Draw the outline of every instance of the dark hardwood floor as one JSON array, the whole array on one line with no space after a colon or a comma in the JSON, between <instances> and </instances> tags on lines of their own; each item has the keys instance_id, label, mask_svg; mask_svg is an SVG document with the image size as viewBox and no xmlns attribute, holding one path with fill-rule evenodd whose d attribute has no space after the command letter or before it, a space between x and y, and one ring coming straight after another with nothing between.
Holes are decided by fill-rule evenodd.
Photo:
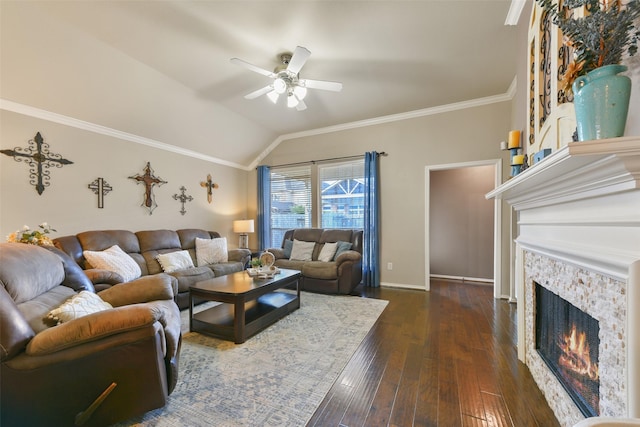
<instances>
[{"instance_id":1,"label":"dark hardwood floor","mask_svg":"<svg viewBox=\"0 0 640 427\"><path fill-rule=\"evenodd\" d=\"M389 304L348 364L310 421L308 426L392 426L396 427L417 426L512 426L519 427L534 426L549 427L560 426L526 367L516 359L516 306L502 300L494 300L491 286L463 282L432 280L430 292L382 288L378 289L356 288L362 296L387 300Z\"/></svg>"}]
</instances>

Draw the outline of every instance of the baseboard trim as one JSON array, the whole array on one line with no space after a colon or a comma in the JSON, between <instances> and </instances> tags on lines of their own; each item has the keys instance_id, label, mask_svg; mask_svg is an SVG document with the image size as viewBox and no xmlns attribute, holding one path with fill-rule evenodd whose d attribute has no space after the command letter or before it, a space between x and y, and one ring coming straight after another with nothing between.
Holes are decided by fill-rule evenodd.
<instances>
[{"instance_id":1,"label":"baseboard trim","mask_svg":"<svg viewBox=\"0 0 640 427\"><path fill-rule=\"evenodd\" d=\"M493 285L494 281L493 279L479 278L467 277L461 276L439 275L435 274L431 274L430 277L432 279L455 280L465 282L476 282Z\"/></svg>"},{"instance_id":2,"label":"baseboard trim","mask_svg":"<svg viewBox=\"0 0 640 427\"><path fill-rule=\"evenodd\" d=\"M404 289L418 290L425 291L425 287L423 286L406 284L402 284L386 282L381 282L381 287L395 288Z\"/></svg>"}]
</instances>

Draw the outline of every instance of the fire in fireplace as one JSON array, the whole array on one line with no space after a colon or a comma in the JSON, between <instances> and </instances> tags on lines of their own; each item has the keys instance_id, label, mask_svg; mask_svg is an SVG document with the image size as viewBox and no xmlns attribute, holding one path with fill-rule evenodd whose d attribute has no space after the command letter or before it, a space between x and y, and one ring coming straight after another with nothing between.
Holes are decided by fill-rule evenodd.
<instances>
[{"instance_id":1,"label":"fire in fireplace","mask_svg":"<svg viewBox=\"0 0 640 427\"><path fill-rule=\"evenodd\" d=\"M584 415L588 417L599 415L599 374L598 370L599 332L599 322L591 316L542 286L536 283L536 349L542 358Z\"/></svg>"}]
</instances>

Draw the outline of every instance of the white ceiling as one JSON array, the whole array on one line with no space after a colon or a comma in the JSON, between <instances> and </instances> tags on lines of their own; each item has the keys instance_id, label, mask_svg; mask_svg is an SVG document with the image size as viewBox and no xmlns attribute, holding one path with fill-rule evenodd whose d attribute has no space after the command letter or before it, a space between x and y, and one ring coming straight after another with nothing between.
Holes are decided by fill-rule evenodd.
<instances>
[{"instance_id":1,"label":"white ceiling","mask_svg":"<svg viewBox=\"0 0 640 427\"><path fill-rule=\"evenodd\" d=\"M510 0L320 1L124 1L51 1L40 4L49 18L58 20L167 77L196 95L199 101L214 105L220 111L244 118L255 126L249 143L244 141L227 151L195 145L188 148L232 162L248 164L273 141L275 136L428 108L506 93L516 74L517 49L517 28L504 25L510 5ZM298 44L311 50L311 56L299 74L303 78L343 82L343 91L338 93L310 89L306 99L307 111L289 110L283 102L273 105L265 96L247 101L243 96L270 83L269 78L230 63L230 58L237 57L270 71L277 65L279 53L293 50ZM243 141L238 124L226 134L235 134L237 141ZM10 20L12 9L4 8L4 19Z\"/></svg>"}]
</instances>

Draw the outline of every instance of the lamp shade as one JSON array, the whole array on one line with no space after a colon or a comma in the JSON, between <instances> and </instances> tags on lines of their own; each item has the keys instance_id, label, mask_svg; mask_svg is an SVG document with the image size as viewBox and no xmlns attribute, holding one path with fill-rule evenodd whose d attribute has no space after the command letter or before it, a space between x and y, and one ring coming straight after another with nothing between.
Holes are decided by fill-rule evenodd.
<instances>
[{"instance_id":1,"label":"lamp shade","mask_svg":"<svg viewBox=\"0 0 640 427\"><path fill-rule=\"evenodd\" d=\"M254 220L235 220L237 221L233 221L233 231L236 233L253 233L254 231Z\"/></svg>"}]
</instances>

